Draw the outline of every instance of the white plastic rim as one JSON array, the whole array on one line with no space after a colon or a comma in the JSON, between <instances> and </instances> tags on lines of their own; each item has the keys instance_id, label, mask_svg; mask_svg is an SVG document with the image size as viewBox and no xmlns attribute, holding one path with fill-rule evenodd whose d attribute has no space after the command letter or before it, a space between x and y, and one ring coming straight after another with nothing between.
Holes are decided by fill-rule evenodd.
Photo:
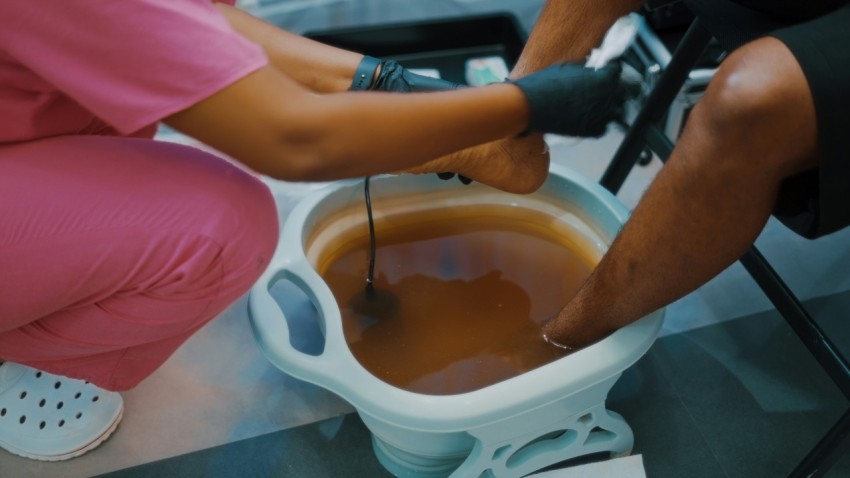
<instances>
[{"instance_id":1,"label":"white plastic rim","mask_svg":"<svg viewBox=\"0 0 850 478\"><path fill-rule=\"evenodd\" d=\"M269 360L287 374L330 390L349 402L360 412L392 425L417 431L436 432L464 431L524 413L590 387L623 371L639 359L652 345L662 325L664 313L663 308L621 329L601 341L565 357L512 378L474 391L453 395L428 395L407 391L385 383L367 371L349 351L343 333L340 311L331 291L308 261L305 250L306 242L314 227L329 214L362 199L362 180L349 180L334 183L305 197L293 210L284 223L277 251L270 265L250 292L248 303L250 319L255 338ZM609 192L596 183L576 172L554 164L547 180L536 194L549 194L561 198L579 211L609 243L628 217L628 209ZM303 291L317 309L325 339L324 351L318 356L302 353L291 346L286 318L280 307L270 294L270 288L281 279L287 279ZM454 188L459 198L481 191L492 191L484 186L473 188L454 181L443 181L432 175L402 175L373 177L373 201L380 193L410 195L436 189Z\"/></svg>"}]
</instances>

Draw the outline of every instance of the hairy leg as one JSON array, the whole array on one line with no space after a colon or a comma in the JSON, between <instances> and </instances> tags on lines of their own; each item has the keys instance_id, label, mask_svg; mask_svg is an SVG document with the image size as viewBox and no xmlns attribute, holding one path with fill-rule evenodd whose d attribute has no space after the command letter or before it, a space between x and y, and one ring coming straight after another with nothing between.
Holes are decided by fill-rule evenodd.
<instances>
[{"instance_id":1,"label":"hairy leg","mask_svg":"<svg viewBox=\"0 0 850 478\"><path fill-rule=\"evenodd\" d=\"M668 163L650 186L629 220L585 285L556 318L546 324L543 333L556 342L570 346L581 346L596 340L685 295L705 283L742 256L761 232L774 206L780 184L784 178L816 166L817 143L814 108L806 80L793 55L778 39L764 38L740 48L724 62L701 101L690 117L685 131Z\"/></svg>"},{"instance_id":2,"label":"hairy leg","mask_svg":"<svg viewBox=\"0 0 850 478\"><path fill-rule=\"evenodd\" d=\"M519 78L557 62L583 60L594 47L598 46L606 32L617 19L637 9L643 1L637 0L548 0L530 35L527 43L511 74L510 78ZM549 157L542 134L531 134L523 137L506 138L439 158L421 167L407 171L412 173L455 172L496 188L515 193L530 193L539 188L547 177L549 164Z\"/></svg>"}]
</instances>

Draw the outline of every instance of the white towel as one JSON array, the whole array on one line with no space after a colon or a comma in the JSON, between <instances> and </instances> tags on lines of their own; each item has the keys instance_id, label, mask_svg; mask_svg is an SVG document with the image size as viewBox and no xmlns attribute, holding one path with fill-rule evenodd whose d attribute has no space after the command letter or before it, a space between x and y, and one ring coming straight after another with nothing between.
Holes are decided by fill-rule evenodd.
<instances>
[{"instance_id":1,"label":"white towel","mask_svg":"<svg viewBox=\"0 0 850 478\"><path fill-rule=\"evenodd\" d=\"M607 32L601 44L598 48L592 50L585 65L597 69L604 66L612 60L621 56L633 42L638 32L640 16L633 13L617 20Z\"/></svg>"}]
</instances>

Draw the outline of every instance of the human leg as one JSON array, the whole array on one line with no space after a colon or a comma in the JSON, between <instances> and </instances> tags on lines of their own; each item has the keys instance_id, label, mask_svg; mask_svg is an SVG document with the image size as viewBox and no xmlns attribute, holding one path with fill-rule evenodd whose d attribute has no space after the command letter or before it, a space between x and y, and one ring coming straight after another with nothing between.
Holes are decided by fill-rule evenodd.
<instances>
[{"instance_id":1,"label":"human leg","mask_svg":"<svg viewBox=\"0 0 850 478\"><path fill-rule=\"evenodd\" d=\"M549 0L545 5L511 74L510 78L519 78L557 62L582 61L594 47L598 46L606 32L617 19L637 9L643 2L639 0ZM421 167L408 171L416 174L449 171L458 173L490 186L514 193L529 193L538 189L548 175L549 157L542 134L530 134L525 136L508 138L471 148L434 160Z\"/></svg>"},{"instance_id":2,"label":"human leg","mask_svg":"<svg viewBox=\"0 0 850 478\"><path fill-rule=\"evenodd\" d=\"M780 186L785 179L817 166L817 135L814 106L806 78L794 56L784 44L774 38L763 38L750 43L735 52L723 63L700 103L691 114L686 128L671 158L648 189L628 222L585 285L556 318L545 325L544 333L555 342L571 346L581 346L596 340L695 289L739 258L754 241L764 226L775 205Z\"/></svg>"},{"instance_id":3,"label":"human leg","mask_svg":"<svg viewBox=\"0 0 850 478\"><path fill-rule=\"evenodd\" d=\"M146 140L103 137L61 137L0 149L0 186L6 199L0 206L4 227L0 234L0 340L0 357L60 375L88 380L111 391L131 388L161 365L191 335L248 290L265 267L277 242L277 214L270 194L260 181L229 163L192 148Z\"/></svg>"}]
</instances>

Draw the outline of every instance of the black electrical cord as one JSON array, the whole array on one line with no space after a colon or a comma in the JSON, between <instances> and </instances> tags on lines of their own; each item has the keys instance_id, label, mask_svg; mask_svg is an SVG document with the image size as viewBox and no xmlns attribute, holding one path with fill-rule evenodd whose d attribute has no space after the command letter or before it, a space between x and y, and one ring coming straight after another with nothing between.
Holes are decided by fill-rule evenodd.
<instances>
[{"instance_id":1,"label":"black electrical cord","mask_svg":"<svg viewBox=\"0 0 850 478\"><path fill-rule=\"evenodd\" d=\"M371 289L373 286L374 271L376 250L376 245L374 225L370 194L370 177L366 176L364 183L364 194L368 220L370 240L370 247L369 268L366 280L367 286L366 284L367 289Z\"/></svg>"}]
</instances>

